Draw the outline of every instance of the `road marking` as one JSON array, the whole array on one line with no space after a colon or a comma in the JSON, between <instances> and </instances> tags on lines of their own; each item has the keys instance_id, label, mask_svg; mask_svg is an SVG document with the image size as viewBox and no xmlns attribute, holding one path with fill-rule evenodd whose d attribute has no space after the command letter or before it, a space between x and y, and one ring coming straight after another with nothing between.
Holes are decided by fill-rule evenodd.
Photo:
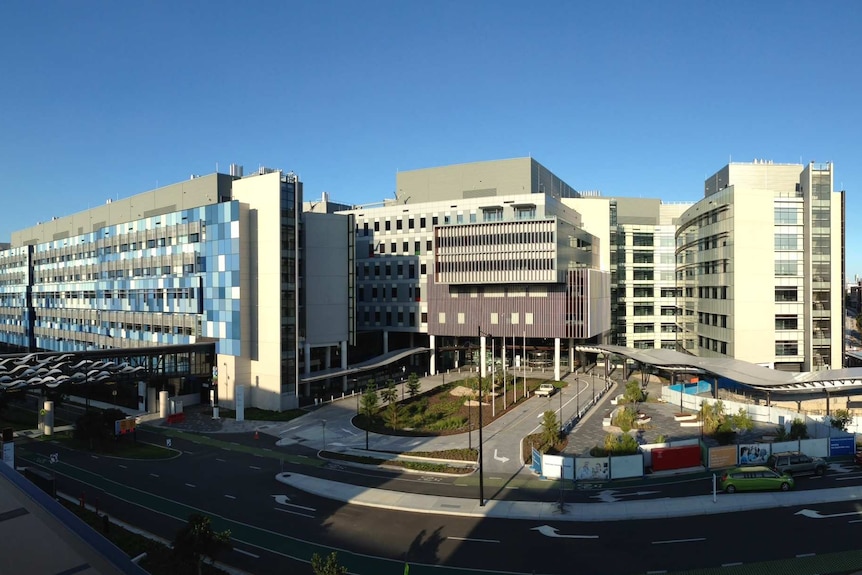
<instances>
[{"instance_id":1,"label":"road marking","mask_svg":"<svg viewBox=\"0 0 862 575\"><path fill-rule=\"evenodd\" d=\"M261 470L261 468L256 466L251 466L250 464L249 468L257 470Z\"/></svg>"},{"instance_id":2,"label":"road marking","mask_svg":"<svg viewBox=\"0 0 862 575\"><path fill-rule=\"evenodd\" d=\"M733 562L729 563L725 563L720 566L724 567L731 567L738 566L744 564L741 562Z\"/></svg>"},{"instance_id":3,"label":"road marking","mask_svg":"<svg viewBox=\"0 0 862 575\"><path fill-rule=\"evenodd\" d=\"M286 433L299 428L300 426L294 426L289 428L288 428L279 432L279 435Z\"/></svg>"},{"instance_id":4,"label":"road marking","mask_svg":"<svg viewBox=\"0 0 862 575\"><path fill-rule=\"evenodd\" d=\"M186 451L184 449L183 453L187 455L194 455L194 452Z\"/></svg>"},{"instance_id":5,"label":"road marking","mask_svg":"<svg viewBox=\"0 0 862 575\"><path fill-rule=\"evenodd\" d=\"M149 474L149 475L156 478L159 478L159 475L152 473Z\"/></svg>"},{"instance_id":6,"label":"road marking","mask_svg":"<svg viewBox=\"0 0 862 575\"><path fill-rule=\"evenodd\" d=\"M509 489L516 490L521 488L518 486L511 486L507 485L503 487L505 488L503 489Z\"/></svg>"},{"instance_id":7,"label":"road marking","mask_svg":"<svg viewBox=\"0 0 862 575\"><path fill-rule=\"evenodd\" d=\"M122 464L118 464L119 467L124 469L128 469L128 467L127 466Z\"/></svg>"},{"instance_id":8,"label":"road marking","mask_svg":"<svg viewBox=\"0 0 862 575\"><path fill-rule=\"evenodd\" d=\"M816 555L815 553L806 553L802 554L798 554L797 553L796 558L799 558L812 557Z\"/></svg>"},{"instance_id":9,"label":"road marking","mask_svg":"<svg viewBox=\"0 0 862 575\"><path fill-rule=\"evenodd\" d=\"M542 526L531 528L531 530L535 530L547 537L556 538L592 539L597 539L599 535L571 535L559 534L557 528L547 525L542 525Z\"/></svg>"},{"instance_id":10,"label":"road marking","mask_svg":"<svg viewBox=\"0 0 862 575\"><path fill-rule=\"evenodd\" d=\"M91 458L94 459L99 459L99 457L95 455L91 455Z\"/></svg>"},{"instance_id":11,"label":"road marking","mask_svg":"<svg viewBox=\"0 0 862 575\"><path fill-rule=\"evenodd\" d=\"M217 458L214 460L221 462L226 462L226 460L221 458Z\"/></svg>"},{"instance_id":12,"label":"road marking","mask_svg":"<svg viewBox=\"0 0 862 575\"><path fill-rule=\"evenodd\" d=\"M449 536L445 539L449 539L459 541L471 542L492 543L500 543L500 540L486 539L470 538L453 536Z\"/></svg>"},{"instance_id":13,"label":"road marking","mask_svg":"<svg viewBox=\"0 0 862 575\"><path fill-rule=\"evenodd\" d=\"M704 536L699 538L680 539L670 540L654 541L651 543L655 545L664 544L685 543L690 542L694 542L705 541L706 539Z\"/></svg>"},{"instance_id":14,"label":"road marking","mask_svg":"<svg viewBox=\"0 0 862 575\"><path fill-rule=\"evenodd\" d=\"M508 457L500 456L498 456L498 451L495 447L494 454L494 459L496 460L504 463L508 461L509 459Z\"/></svg>"},{"instance_id":15,"label":"road marking","mask_svg":"<svg viewBox=\"0 0 862 575\"><path fill-rule=\"evenodd\" d=\"M292 511L288 509L277 508L273 508L277 511L286 512L292 514L301 516L309 518L315 518L315 516L313 515L306 514L293 511Z\"/></svg>"},{"instance_id":16,"label":"road marking","mask_svg":"<svg viewBox=\"0 0 862 575\"><path fill-rule=\"evenodd\" d=\"M345 428L341 428L341 430L351 435L351 436L355 436L357 434L351 430Z\"/></svg>"},{"instance_id":17,"label":"road marking","mask_svg":"<svg viewBox=\"0 0 862 575\"><path fill-rule=\"evenodd\" d=\"M799 511L794 515L802 515L806 517L818 519L839 517L846 516L862 515L862 511L857 511L833 514L828 514L824 515L819 512L815 510L804 509Z\"/></svg>"},{"instance_id":18,"label":"road marking","mask_svg":"<svg viewBox=\"0 0 862 575\"><path fill-rule=\"evenodd\" d=\"M260 556L244 550L234 547L235 551L240 553L251 557L256 559L260 558Z\"/></svg>"},{"instance_id":19,"label":"road marking","mask_svg":"<svg viewBox=\"0 0 862 575\"><path fill-rule=\"evenodd\" d=\"M196 485L189 483L185 483L186 486L192 488L196 488Z\"/></svg>"},{"instance_id":20,"label":"road marking","mask_svg":"<svg viewBox=\"0 0 862 575\"><path fill-rule=\"evenodd\" d=\"M665 570L654 570L652 571L646 571L647 575L659 575L667 573L667 571Z\"/></svg>"},{"instance_id":21,"label":"road marking","mask_svg":"<svg viewBox=\"0 0 862 575\"><path fill-rule=\"evenodd\" d=\"M225 494L224 497L234 500L236 499L236 497L231 495Z\"/></svg>"}]
</instances>

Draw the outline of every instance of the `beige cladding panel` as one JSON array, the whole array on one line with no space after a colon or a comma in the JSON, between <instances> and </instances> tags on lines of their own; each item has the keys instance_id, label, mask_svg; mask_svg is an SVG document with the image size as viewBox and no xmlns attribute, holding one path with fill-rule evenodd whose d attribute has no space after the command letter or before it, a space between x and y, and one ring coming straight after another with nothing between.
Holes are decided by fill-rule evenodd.
<instances>
[{"instance_id":1,"label":"beige cladding panel","mask_svg":"<svg viewBox=\"0 0 862 575\"><path fill-rule=\"evenodd\" d=\"M437 201L463 199L469 196L470 191L491 197L532 192L531 177L532 160L528 157L504 160L463 164L400 172L396 175L396 192L399 199L413 204Z\"/></svg>"}]
</instances>

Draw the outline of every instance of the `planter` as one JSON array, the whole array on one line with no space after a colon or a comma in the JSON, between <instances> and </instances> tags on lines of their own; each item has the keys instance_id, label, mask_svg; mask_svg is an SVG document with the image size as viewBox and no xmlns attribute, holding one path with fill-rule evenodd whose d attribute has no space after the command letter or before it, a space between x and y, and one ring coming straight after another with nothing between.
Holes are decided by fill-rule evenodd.
<instances>
[{"instance_id":1,"label":"planter","mask_svg":"<svg viewBox=\"0 0 862 575\"><path fill-rule=\"evenodd\" d=\"M698 419L698 414L694 413L674 413L674 420L678 422L685 421L690 421Z\"/></svg>"}]
</instances>

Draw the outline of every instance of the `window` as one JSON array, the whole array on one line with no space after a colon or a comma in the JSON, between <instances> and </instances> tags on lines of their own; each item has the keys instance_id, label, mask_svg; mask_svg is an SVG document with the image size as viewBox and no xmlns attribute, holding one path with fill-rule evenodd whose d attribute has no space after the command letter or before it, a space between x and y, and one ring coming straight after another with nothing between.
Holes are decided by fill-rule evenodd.
<instances>
[{"instance_id":1,"label":"window","mask_svg":"<svg viewBox=\"0 0 862 575\"><path fill-rule=\"evenodd\" d=\"M647 246L654 246L654 234L650 233L637 233L637 232L633 234L633 245L642 247Z\"/></svg>"},{"instance_id":2,"label":"window","mask_svg":"<svg viewBox=\"0 0 862 575\"><path fill-rule=\"evenodd\" d=\"M798 275L798 268L797 261L786 261L780 260L775 262L775 275L780 276L794 276Z\"/></svg>"},{"instance_id":3,"label":"window","mask_svg":"<svg viewBox=\"0 0 862 575\"><path fill-rule=\"evenodd\" d=\"M794 341L775 341L775 356L794 356L798 355L798 342Z\"/></svg>"},{"instance_id":4,"label":"window","mask_svg":"<svg viewBox=\"0 0 862 575\"><path fill-rule=\"evenodd\" d=\"M482 210L483 222L494 222L503 220L503 209L500 207L495 207L491 208L486 208Z\"/></svg>"},{"instance_id":5,"label":"window","mask_svg":"<svg viewBox=\"0 0 862 575\"><path fill-rule=\"evenodd\" d=\"M534 219L536 215L536 211L535 206L520 206L515 208L515 213L516 219L521 220L530 219Z\"/></svg>"},{"instance_id":6,"label":"window","mask_svg":"<svg viewBox=\"0 0 862 575\"><path fill-rule=\"evenodd\" d=\"M775 330L794 330L798 329L798 317L795 315L777 315L775 318Z\"/></svg>"},{"instance_id":7,"label":"window","mask_svg":"<svg viewBox=\"0 0 862 575\"><path fill-rule=\"evenodd\" d=\"M774 241L774 247L776 251L798 250L798 236L795 234L775 234Z\"/></svg>"},{"instance_id":8,"label":"window","mask_svg":"<svg viewBox=\"0 0 862 575\"><path fill-rule=\"evenodd\" d=\"M797 210L795 207L787 206L776 206L774 209L774 220L776 225L797 224L798 220Z\"/></svg>"}]
</instances>

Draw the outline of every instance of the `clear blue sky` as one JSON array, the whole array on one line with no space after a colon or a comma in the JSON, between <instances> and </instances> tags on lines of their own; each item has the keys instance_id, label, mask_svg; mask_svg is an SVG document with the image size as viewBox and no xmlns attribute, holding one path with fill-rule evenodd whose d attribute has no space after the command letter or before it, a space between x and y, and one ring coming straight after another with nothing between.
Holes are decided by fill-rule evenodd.
<instances>
[{"instance_id":1,"label":"clear blue sky","mask_svg":"<svg viewBox=\"0 0 862 575\"><path fill-rule=\"evenodd\" d=\"M3 79L0 89L0 241L9 241L12 231L122 197L241 163L249 171L262 165L296 171L305 183L306 200L328 191L336 202L367 203L392 197L397 170L531 155L577 189L601 189L604 195L659 197L667 201L698 200L705 178L730 161L835 162L835 187L847 189L847 275L862 274L862 233L857 225L862 187L861 117L862 7L857 1L803 2L751 2L639 1L619 2L427 1L121 2L9 0L0 4L0 57Z\"/></svg>"}]
</instances>

